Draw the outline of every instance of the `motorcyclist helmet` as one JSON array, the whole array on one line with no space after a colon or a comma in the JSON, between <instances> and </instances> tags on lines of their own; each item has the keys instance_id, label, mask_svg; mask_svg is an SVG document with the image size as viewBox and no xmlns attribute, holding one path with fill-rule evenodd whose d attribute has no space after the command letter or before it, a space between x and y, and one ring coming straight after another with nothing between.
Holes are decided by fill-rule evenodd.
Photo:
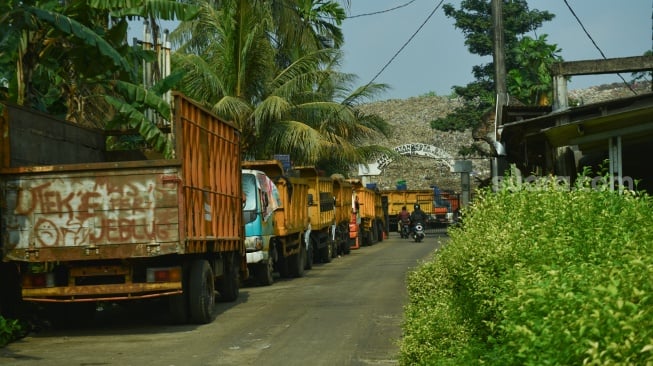
<instances>
[{"instance_id":1,"label":"motorcyclist helmet","mask_svg":"<svg viewBox=\"0 0 653 366\"><path fill-rule=\"evenodd\" d=\"M415 211L416 210L419 210L420 209L420 205L416 203L414 206Z\"/></svg>"}]
</instances>

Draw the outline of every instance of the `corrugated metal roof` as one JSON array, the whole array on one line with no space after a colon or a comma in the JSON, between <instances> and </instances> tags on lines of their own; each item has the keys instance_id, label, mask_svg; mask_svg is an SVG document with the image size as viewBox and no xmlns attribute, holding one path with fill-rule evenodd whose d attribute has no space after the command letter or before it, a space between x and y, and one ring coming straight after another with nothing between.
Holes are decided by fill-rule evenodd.
<instances>
[{"instance_id":1,"label":"corrugated metal roof","mask_svg":"<svg viewBox=\"0 0 653 366\"><path fill-rule=\"evenodd\" d=\"M607 139L614 136L622 136L622 142L640 142L644 140L653 138L653 93L647 93L641 95L579 106L516 122L507 123L502 126L502 135L510 136L514 134L519 134L528 139L545 137L551 146L555 147L577 145L583 150L589 150L599 148L607 148Z\"/></svg>"}]
</instances>

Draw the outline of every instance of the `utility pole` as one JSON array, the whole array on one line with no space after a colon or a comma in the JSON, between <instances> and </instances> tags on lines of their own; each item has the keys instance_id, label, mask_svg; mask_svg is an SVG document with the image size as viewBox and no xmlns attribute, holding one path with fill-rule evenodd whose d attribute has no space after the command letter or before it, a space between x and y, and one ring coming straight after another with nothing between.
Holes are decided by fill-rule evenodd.
<instances>
[{"instance_id":1,"label":"utility pole","mask_svg":"<svg viewBox=\"0 0 653 366\"><path fill-rule=\"evenodd\" d=\"M503 109L507 102L506 79L505 54L504 50L505 46L504 38L502 8L503 0L492 0L493 37L494 41L494 46L493 59L495 70L495 78L496 100L495 110L494 147L496 154L491 160L491 168L493 183L496 183L499 177L503 176L506 166L505 148L500 141L500 126L503 116Z\"/></svg>"}]
</instances>

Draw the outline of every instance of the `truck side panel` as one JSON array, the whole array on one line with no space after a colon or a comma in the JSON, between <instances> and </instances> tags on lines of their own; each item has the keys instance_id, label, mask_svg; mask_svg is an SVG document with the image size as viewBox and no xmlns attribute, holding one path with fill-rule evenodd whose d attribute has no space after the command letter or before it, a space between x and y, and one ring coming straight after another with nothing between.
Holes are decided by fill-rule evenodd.
<instances>
[{"instance_id":1,"label":"truck side panel","mask_svg":"<svg viewBox=\"0 0 653 366\"><path fill-rule=\"evenodd\" d=\"M275 235L283 237L293 234L301 233L306 230L308 222L307 215L308 203L307 199L308 195L308 182L302 178L290 177L286 177L277 179L277 186L283 206L275 212Z\"/></svg>"},{"instance_id":2,"label":"truck side panel","mask_svg":"<svg viewBox=\"0 0 653 366\"><path fill-rule=\"evenodd\" d=\"M334 189L334 193L336 209L336 223L348 222L350 221L352 209L352 202L353 186L348 182L343 179L333 179Z\"/></svg>"},{"instance_id":3,"label":"truck side panel","mask_svg":"<svg viewBox=\"0 0 653 366\"><path fill-rule=\"evenodd\" d=\"M43 261L109 258L129 258L182 252L184 248L179 246L179 192L176 182L166 181L167 177L176 176L177 169L172 167L164 169L122 169L118 171L111 171L34 174L17 176L2 181L1 188L4 199L3 216L3 241L6 258L13 260Z\"/></svg>"},{"instance_id":4,"label":"truck side panel","mask_svg":"<svg viewBox=\"0 0 653 366\"><path fill-rule=\"evenodd\" d=\"M309 184L309 189L308 193L312 198L312 202L310 202L309 212L311 227L313 231L328 230L329 227L334 224L335 217L334 208L333 183L331 177L324 177L319 175L317 169L313 167L305 166L307 167L296 167L295 170L299 172L299 176L306 179Z\"/></svg>"},{"instance_id":5,"label":"truck side panel","mask_svg":"<svg viewBox=\"0 0 653 366\"><path fill-rule=\"evenodd\" d=\"M242 242L244 235L241 206L242 199L240 133L233 125L223 122L209 112L185 98L176 98L175 110L180 139L176 151L181 152L182 166L183 204L186 209L184 213L185 235L189 252L202 252L206 250L207 241L217 240L218 251L245 251Z\"/></svg>"}]
</instances>

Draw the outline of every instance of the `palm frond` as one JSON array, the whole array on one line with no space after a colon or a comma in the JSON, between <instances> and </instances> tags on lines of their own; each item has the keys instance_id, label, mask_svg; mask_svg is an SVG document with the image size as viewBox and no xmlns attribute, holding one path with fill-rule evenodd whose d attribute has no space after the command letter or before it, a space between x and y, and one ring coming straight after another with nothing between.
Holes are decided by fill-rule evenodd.
<instances>
[{"instance_id":1,"label":"palm frond","mask_svg":"<svg viewBox=\"0 0 653 366\"><path fill-rule=\"evenodd\" d=\"M212 111L221 117L227 120L233 121L241 130L245 128L244 124L249 118L253 112L252 106L241 98L229 96L225 96L212 106Z\"/></svg>"},{"instance_id":2,"label":"palm frond","mask_svg":"<svg viewBox=\"0 0 653 366\"><path fill-rule=\"evenodd\" d=\"M257 131L261 130L263 124L272 123L276 121L282 120L283 116L286 115L292 106L287 99L275 96L270 96L257 105L254 111L255 127Z\"/></svg>"},{"instance_id":3,"label":"palm frond","mask_svg":"<svg viewBox=\"0 0 653 366\"><path fill-rule=\"evenodd\" d=\"M167 20L190 20L197 16L199 12L199 8L191 4L184 2L179 2L172 0L89 0L89 5L94 8L108 10L112 10L112 16L117 17L129 16L150 17Z\"/></svg>"}]
</instances>

